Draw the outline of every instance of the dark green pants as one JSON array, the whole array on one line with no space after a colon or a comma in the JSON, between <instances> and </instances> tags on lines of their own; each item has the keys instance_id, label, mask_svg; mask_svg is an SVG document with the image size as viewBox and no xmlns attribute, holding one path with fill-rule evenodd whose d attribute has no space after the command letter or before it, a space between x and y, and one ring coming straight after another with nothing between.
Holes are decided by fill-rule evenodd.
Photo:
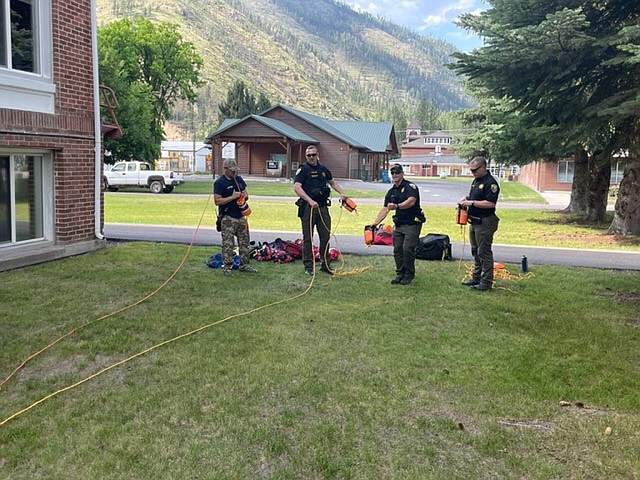
<instances>
[{"instance_id":1,"label":"dark green pants","mask_svg":"<svg viewBox=\"0 0 640 480\"><path fill-rule=\"evenodd\" d=\"M493 267L494 263L492 248L494 234L498 228L499 218L495 215L483 218L481 224L471 223L469 231L469 237L471 248L471 252L474 258L474 265L472 275L473 280L489 286L493 286L494 273Z\"/></svg>"},{"instance_id":2,"label":"dark green pants","mask_svg":"<svg viewBox=\"0 0 640 480\"><path fill-rule=\"evenodd\" d=\"M331 219L328 207L324 206L313 208L306 204L301 219L303 238L303 263L306 269L313 268L314 262L314 258L312 246L313 242L313 233L314 227L318 234L319 240L319 250L322 261L322 267L328 269L330 265L328 251L331 228Z\"/></svg>"},{"instance_id":3,"label":"dark green pants","mask_svg":"<svg viewBox=\"0 0 640 480\"><path fill-rule=\"evenodd\" d=\"M415 252L419 239L422 223L414 225L403 225L395 226L392 237L393 243L393 251L396 268L396 274L399 276L407 276L413 278L415 277Z\"/></svg>"}]
</instances>

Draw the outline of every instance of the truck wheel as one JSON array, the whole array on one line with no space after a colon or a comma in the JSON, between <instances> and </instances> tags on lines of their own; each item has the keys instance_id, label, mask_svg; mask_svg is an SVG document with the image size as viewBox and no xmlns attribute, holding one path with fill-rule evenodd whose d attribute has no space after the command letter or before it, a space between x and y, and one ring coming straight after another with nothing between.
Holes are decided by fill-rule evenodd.
<instances>
[{"instance_id":1,"label":"truck wheel","mask_svg":"<svg viewBox=\"0 0 640 480\"><path fill-rule=\"evenodd\" d=\"M164 187L163 182L156 180L151 183L149 187L151 192L157 194L162 193Z\"/></svg>"},{"instance_id":2,"label":"truck wheel","mask_svg":"<svg viewBox=\"0 0 640 480\"><path fill-rule=\"evenodd\" d=\"M169 194L170 192L171 194L174 189L174 186L165 186L163 189L163 193Z\"/></svg>"},{"instance_id":3,"label":"truck wheel","mask_svg":"<svg viewBox=\"0 0 640 480\"><path fill-rule=\"evenodd\" d=\"M103 180L103 186L105 191L115 192L119 189L116 187L110 187L106 178L104 179Z\"/></svg>"}]
</instances>

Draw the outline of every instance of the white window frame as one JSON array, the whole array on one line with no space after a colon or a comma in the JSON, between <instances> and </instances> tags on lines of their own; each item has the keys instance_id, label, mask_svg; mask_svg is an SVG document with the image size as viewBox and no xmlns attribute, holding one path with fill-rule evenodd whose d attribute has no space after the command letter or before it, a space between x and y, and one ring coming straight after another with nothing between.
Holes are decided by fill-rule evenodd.
<instances>
[{"instance_id":1,"label":"white window frame","mask_svg":"<svg viewBox=\"0 0 640 480\"><path fill-rule=\"evenodd\" d=\"M614 157L614 162L612 162L610 184L615 185L619 185L622 180L626 165L626 160L624 161L616 160Z\"/></svg>"},{"instance_id":2,"label":"white window frame","mask_svg":"<svg viewBox=\"0 0 640 480\"><path fill-rule=\"evenodd\" d=\"M574 174L575 172L574 167L575 163L574 160L564 159L557 162L557 172L556 181L559 183L573 183ZM569 173L569 165L571 165L572 169L571 173Z\"/></svg>"},{"instance_id":3,"label":"white window frame","mask_svg":"<svg viewBox=\"0 0 640 480\"><path fill-rule=\"evenodd\" d=\"M46 150L0 149L0 155L10 157L10 176L12 184L12 192L15 192L14 179L14 162L13 158L18 155L42 157L42 181L41 190L39 193L41 200L40 211L37 211L37 216L41 216L42 228L42 236L37 238L19 241L16 241L16 226L15 197L11 197L10 206L12 222L11 229L11 241L6 243L0 244L0 251L17 246L26 245L46 241L53 241L55 233L54 226L55 222L54 215L54 197L53 152Z\"/></svg>"},{"instance_id":4,"label":"white window frame","mask_svg":"<svg viewBox=\"0 0 640 480\"><path fill-rule=\"evenodd\" d=\"M53 37L51 19L52 15L51 6L51 0L30 0L33 6L35 54L34 62L38 67L38 73L26 72L0 66L0 108L19 110L55 114L55 97L56 89L52 77ZM8 47L10 36L10 23L9 0L0 0L0 8L4 9L7 26L5 31L0 32L3 39L2 44Z\"/></svg>"}]
</instances>

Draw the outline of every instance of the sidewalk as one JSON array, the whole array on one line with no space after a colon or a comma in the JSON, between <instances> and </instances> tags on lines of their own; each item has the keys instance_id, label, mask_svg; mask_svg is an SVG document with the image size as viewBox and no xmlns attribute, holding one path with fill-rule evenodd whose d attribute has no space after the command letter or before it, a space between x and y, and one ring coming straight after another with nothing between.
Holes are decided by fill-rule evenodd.
<instances>
[{"instance_id":1,"label":"sidewalk","mask_svg":"<svg viewBox=\"0 0 640 480\"><path fill-rule=\"evenodd\" d=\"M570 202L571 192L557 191L550 191L546 192L541 192L540 195L543 196L548 203L550 208L559 209L563 209L567 207Z\"/></svg>"}]
</instances>

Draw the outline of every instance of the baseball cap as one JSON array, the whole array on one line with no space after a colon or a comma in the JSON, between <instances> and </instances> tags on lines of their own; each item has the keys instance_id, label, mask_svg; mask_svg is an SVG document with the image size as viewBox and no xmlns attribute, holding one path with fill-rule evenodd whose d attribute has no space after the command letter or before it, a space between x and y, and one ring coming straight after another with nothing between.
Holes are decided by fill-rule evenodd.
<instances>
[{"instance_id":1,"label":"baseball cap","mask_svg":"<svg viewBox=\"0 0 640 480\"><path fill-rule=\"evenodd\" d=\"M395 164L390 168L390 172L393 173L403 173L403 169L401 165L399 164Z\"/></svg>"},{"instance_id":2,"label":"baseball cap","mask_svg":"<svg viewBox=\"0 0 640 480\"><path fill-rule=\"evenodd\" d=\"M236 161L233 159L225 159L223 163L223 167L226 168L227 168L232 171L236 171L238 166Z\"/></svg>"}]
</instances>

